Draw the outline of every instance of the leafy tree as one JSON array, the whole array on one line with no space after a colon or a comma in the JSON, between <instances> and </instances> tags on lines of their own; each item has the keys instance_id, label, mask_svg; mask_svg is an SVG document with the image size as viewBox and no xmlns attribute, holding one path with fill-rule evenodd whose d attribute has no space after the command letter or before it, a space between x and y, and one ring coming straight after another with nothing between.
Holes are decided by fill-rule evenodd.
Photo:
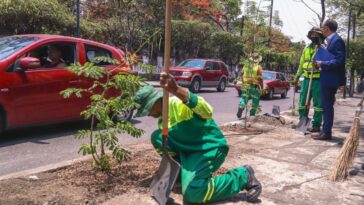
<instances>
[{"instance_id":1,"label":"leafy tree","mask_svg":"<svg viewBox=\"0 0 364 205\"><path fill-rule=\"evenodd\" d=\"M133 110L139 106L132 99L141 84L139 77L129 74L123 69L131 63L125 62L123 58L119 60L102 57L97 57L94 62L101 61L111 63L118 66L112 70L106 70L105 68L98 66L91 62L88 62L83 65L75 64L67 68L71 72L82 77L93 81L93 85L88 88L70 88L60 92L63 97L68 98L74 95L80 98L90 96L90 104L81 114L85 119L91 121L90 129L77 131L76 138L81 139L88 139L89 142L81 145L79 152L85 155L91 155L93 159L93 163L94 167L105 171L111 169L110 156L106 153L109 149L113 158L120 162L129 158L129 152L118 145L118 139L117 134L126 133L134 137L139 137L143 134L143 130L137 128L131 123L125 119L118 118L118 114L126 110ZM122 95L110 98L110 93L116 91Z\"/></svg>"},{"instance_id":2,"label":"leafy tree","mask_svg":"<svg viewBox=\"0 0 364 205\"><path fill-rule=\"evenodd\" d=\"M0 2L0 29L2 34L7 35L13 34L34 33L70 33L72 27L73 19L66 7L58 3L57 0L51 0L47 1L39 0L28 1L20 0L6 0Z\"/></svg>"},{"instance_id":3,"label":"leafy tree","mask_svg":"<svg viewBox=\"0 0 364 205\"><path fill-rule=\"evenodd\" d=\"M172 40L171 44L174 51L175 49L175 56L179 61L184 59L193 57L197 57L201 55L201 51L207 42L211 34L212 29L210 24L199 21L193 20L189 21L183 20L172 20Z\"/></svg>"},{"instance_id":4,"label":"leafy tree","mask_svg":"<svg viewBox=\"0 0 364 205\"><path fill-rule=\"evenodd\" d=\"M209 50L213 52L213 57L218 58L219 58L229 65L235 65L239 63L239 57L241 54L242 49L243 51L243 42L240 36L235 35L229 32L219 31L220 32L215 32L211 35L210 42L211 49Z\"/></svg>"},{"instance_id":5,"label":"leafy tree","mask_svg":"<svg viewBox=\"0 0 364 205\"><path fill-rule=\"evenodd\" d=\"M364 62L364 40L355 40L350 42L350 51L349 58L347 61L347 67L353 68L355 72L356 71L359 74L364 72L364 66L363 68Z\"/></svg>"},{"instance_id":6,"label":"leafy tree","mask_svg":"<svg viewBox=\"0 0 364 205\"><path fill-rule=\"evenodd\" d=\"M68 7L61 4L56 0L47 0L49 1L37 0L28 1L20 0L7 0L3 1L0 1L0 35L7 35L37 33L57 34L66 35L74 35L76 30L76 24L75 15L70 11ZM102 41L104 28L102 25L96 22L91 22L83 20L81 22L81 33L83 37Z\"/></svg>"}]
</instances>

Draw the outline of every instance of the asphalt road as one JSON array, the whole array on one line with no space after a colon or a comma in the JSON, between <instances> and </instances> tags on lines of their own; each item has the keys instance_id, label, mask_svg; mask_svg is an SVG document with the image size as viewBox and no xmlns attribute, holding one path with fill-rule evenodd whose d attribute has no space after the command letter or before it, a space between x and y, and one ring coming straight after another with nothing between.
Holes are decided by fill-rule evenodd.
<instances>
[{"instance_id":1,"label":"asphalt road","mask_svg":"<svg viewBox=\"0 0 364 205\"><path fill-rule=\"evenodd\" d=\"M35 168L68 160L76 159L81 156L77 153L80 144L84 141L75 139L73 134L80 129L87 129L89 123L83 121L79 122L71 122L53 125L43 126L13 130L7 132L0 139L0 176ZM235 115L237 110L237 106L239 101L235 88L227 88L226 92L220 93L216 92L216 89L205 89L199 94L207 100L214 108L214 117L217 123L221 124L237 120ZM149 140L149 137L156 127L156 120L149 117L135 119L132 121L136 126L145 130L145 134L139 139L134 139L130 136L120 135L119 140L121 144L128 144L137 142L143 140ZM261 100L262 113L271 112L273 105L279 105L282 111L287 109L292 105L292 88L286 99L282 99L278 95L272 100Z\"/></svg>"}]
</instances>

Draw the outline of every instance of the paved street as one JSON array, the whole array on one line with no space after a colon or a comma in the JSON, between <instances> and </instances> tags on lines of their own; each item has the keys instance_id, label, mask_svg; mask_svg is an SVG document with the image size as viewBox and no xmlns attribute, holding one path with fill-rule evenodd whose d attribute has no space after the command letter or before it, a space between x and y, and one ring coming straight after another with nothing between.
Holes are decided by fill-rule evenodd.
<instances>
[{"instance_id":1,"label":"paved street","mask_svg":"<svg viewBox=\"0 0 364 205\"><path fill-rule=\"evenodd\" d=\"M88 124L85 122L72 122L61 124L13 130L6 133L0 140L0 176L10 174L16 172L35 168L67 160L72 160L81 156L77 153L78 148L82 141L75 139L73 135L77 130L87 128ZM236 120L235 114L239 100L237 93L234 88L229 88L223 93L216 92L216 89L205 89L200 93L214 108L214 117L219 124ZM139 140L148 140L151 133L155 128L156 124L156 120L149 117L133 120L137 127L145 129L145 133L141 139L134 139L128 136L119 136L120 143L125 144L135 143ZM282 110L287 110L292 103L292 92L290 92L287 99L281 99L279 95L272 100L262 100L261 102L263 113L267 112L271 112L273 105L279 105ZM297 93L296 98L299 97Z\"/></svg>"}]
</instances>

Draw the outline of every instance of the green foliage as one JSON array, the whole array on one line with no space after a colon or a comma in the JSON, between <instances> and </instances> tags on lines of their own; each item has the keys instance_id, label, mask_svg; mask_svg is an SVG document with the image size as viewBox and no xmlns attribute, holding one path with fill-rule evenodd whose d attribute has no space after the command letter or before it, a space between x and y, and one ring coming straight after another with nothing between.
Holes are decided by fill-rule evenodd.
<instances>
[{"instance_id":1,"label":"green foliage","mask_svg":"<svg viewBox=\"0 0 364 205\"><path fill-rule=\"evenodd\" d=\"M359 73L364 72L364 66L363 68L364 62L364 40L353 40L355 41L350 41L350 48L349 59L347 59L347 68L352 68L358 72Z\"/></svg>"},{"instance_id":2,"label":"green foliage","mask_svg":"<svg viewBox=\"0 0 364 205\"><path fill-rule=\"evenodd\" d=\"M197 57L201 50L207 43L212 31L212 28L210 24L199 21L174 20L173 20L172 23L172 38L171 47L179 51L176 55L177 58L184 59L192 57Z\"/></svg>"},{"instance_id":3,"label":"green foliage","mask_svg":"<svg viewBox=\"0 0 364 205\"><path fill-rule=\"evenodd\" d=\"M213 33L210 38L210 43L212 54L215 58L219 58L223 60L228 64L230 65L239 63L238 62L241 54L243 49L243 42L241 37L233 34L233 33L221 31L218 31Z\"/></svg>"},{"instance_id":4,"label":"green foliage","mask_svg":"<svg viewBox=\"0 0 364 205\"><path fill-rule=\"evenodd\" d=\"M2 0L0 3L0 34L6 35L36 33L58 34L67 35L74 35L76 30L76 16L71 12L67 6L61 4L56 0ZM84 37L88 38L92 38L96 40L102 40L101 34L104 30L104 26L98 23L81 20L81 31Z\"/></svg>"},{"instance_id":5,"label":"green foliage","mask_svg":"<svg viewBox=\"0 0 364 205\"><path fill-rule=\"evenodd\" d=\"M67 8L58 3L57 0L50 0L46 1L40 0L25 0L4 0L0 2L0 27L3 33L39 33L45 32L58 33L67 32L67 30L73 22L72 21L72 17L68 11Z\"/></svg>"},{"instance_id":6,"label":"green foliage","mask_svg":"<svg viewBox=\"0 0 364 205\"><path fill-rule=\"evenodd\" d=\"M130 158L130 153L126 150L118 146L118 135L125 133L133 137L140 137L144 131L135 127L134 125L125 119L120 119L116 117L120 112L133 110L139 106L134 102L132 98L135 94L141 85L141 81L139 77L123 72L119 60L102 57L99 57L94 60L99 63L100 61L113 63L119 66L112 70L107 70L104 68L96 65L92 62L85 63L84 65L76 64L68 67L69 71L83 77L93 81L93 85L89 88L85 89L79 88L68 88L60 93L65 98L69 98L73 95L80 97L87 95L90 96L90 105L80 114L86 119L91 121L90 129L78 131L75 135L77 139L87 139L90 141L80 146L79 152L83 155L93 155L93 166L102 170L107 170L111 169L110 157L106 153L107 150L111 151L111 156L119 162ZM120 96L110 97L109 93L116 91L122 94ZM118 74L112 74L116 72Z\"/></svg>"},{"instance_id":7,"label":"green foliage","mask_svg":"<svg viewBox=\"0 0 364 205\"><path fill-rule=\"evenodd\" d=\"M145 64L141 63L139 66L143 72L150 74L152 74L156 72L157 68L156 66L149 64Z\"/></svg>"},{"instance_id":8,"label":"green foliage","mask_svg":"<svg viewBox=\"0 0 364 205\"><path fill-rule=\"evenodd\" d=\"M242 53L251 53L259 46L265 48L257 51L263 55L263 65L279 70L294 66L298 61L298 57L301 53L303 48L297 49L297 45L293 44L288 37L279 31L281 24L278 12L274 14L274 27L272 35L272 45L268 47L267 9L262 7L257 1L223 0L204 1L206 6L201 8L202 1L195 0L194 5L190 4L186 7L181 6L183 2L193 2L191 1L174 1L174 10L172 26L172 56L176 58L177 62L190 58L198 57L205 58L218 58L233 66L238 63ZM111 44L136 53L142 49L148 52L151 62L155 64L157 55L161 55L163 48L164 6L164 0L130 0L126 1L112 0L104 1L86 0L81 2L81 37ZM40 0L1 0L0 5L0 35L7 35L27 33L43 33L69 35L75 35L76 29L75 0L50 0L46 1ZM238 36L241 31L241 13L246 17L242 36ZM192 20L183 14L189 14ZM151 71L152 67L147 67L146 70ZM360 30L358 26L358 34Z\"/></svg>"}]
</instances>

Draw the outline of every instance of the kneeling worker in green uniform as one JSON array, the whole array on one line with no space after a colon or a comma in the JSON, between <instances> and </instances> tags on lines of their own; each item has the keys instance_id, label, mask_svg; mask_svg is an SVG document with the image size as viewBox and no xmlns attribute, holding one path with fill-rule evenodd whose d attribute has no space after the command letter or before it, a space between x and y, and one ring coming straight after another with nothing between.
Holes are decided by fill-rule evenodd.
<instances>
[{"instance_id":1,"label":"kneeling worker in green uniform","mask_svg":"<svg viewBox=\"0 0 364 205\"><path fill-rule=\"evenodd\" d=\"M247 201L252 202L257 200L262 190L262 184L256 179L253 168L248 165L242 166L228 171L226 174L213 177L212 175L223 163L228 152L229 147L224 136L212 117L213 108L202 98L177 85L176 81L165 73L161 73L161 87L172 93L175 97L170 97L169 104L169 132L168 149L170 153L181 165L181 177L182 193L185 201L191 203L202 203L218 201L227 199L245 189L247 192ZM159 154L162 154L162 136L161 132L162 126L162 92L158 91L153 87L148 85L141 88L133 99L140 105L136 117L148 116L152 116L159 119L159 129L153 132L151 138L152 143Z\"/></svg>"}]
</instances>

